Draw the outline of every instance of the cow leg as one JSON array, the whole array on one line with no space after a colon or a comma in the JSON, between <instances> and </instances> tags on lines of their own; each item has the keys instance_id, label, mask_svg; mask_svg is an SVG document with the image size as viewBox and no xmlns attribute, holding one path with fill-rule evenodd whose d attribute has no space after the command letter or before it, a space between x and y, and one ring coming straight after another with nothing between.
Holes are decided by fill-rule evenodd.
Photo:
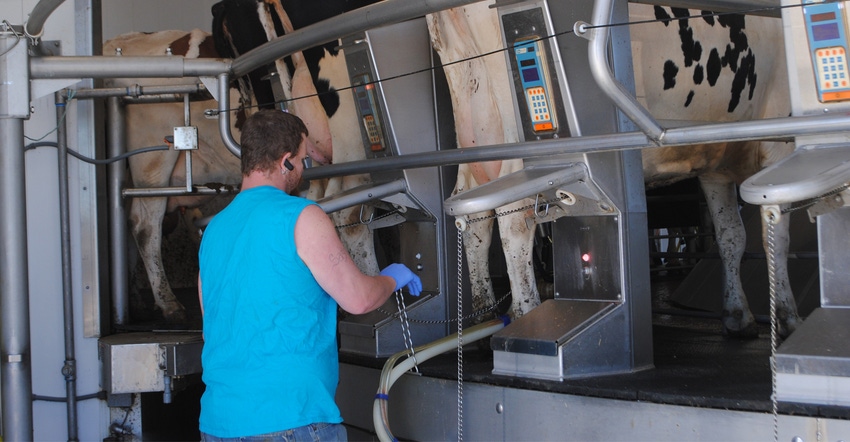
<instances>
[{"instance_id":1,"label":"cow leg","mask_svg":"<svg viewBox=\"0 0 850 442\"><path fill-rule=\"evenodd\" d=\"M753 338L758 336L758 331L741 284L740 273L740 265L745 249L746 233L738 209L736 186L722 177L711 177L704 175L699 178L715 227L715 235L723 266L725 279L724 286L722 320L724 334L733 337Z\"/></svg>"},{"instance_id":2,"label":"cow leg","mask_svg":"<svg viewBox=\"0 0 850 442\"><path fill-rule=\"evenodd\" d=\"M168 282L164 268L161 252L162 233L161 224L165 211L167 202L167 198L134 198L131 204L129 219L131 226L131 231L144 264L150 282L155 304L161 310L164 317L167 321L180 322L186 320L185 308L174 295Z\"/></svg>"},{"instance_id":3,"label":"cow leg","mask_svg":"<svg viewBox=\"0 0 850 442\"><path fill-rule=\"evenodd\" d=\"M786 338L793 332L801 321L797 309L796 301L791 290L787 264L790 239L790 214L780 217L778 223L774 225L774 252L775 280L776 311L778 323L778 333L780 337ZM763 244L766 253L771 253L768 243L767 232L768 227L765 219L761 216Z\"/></svg>"},{"instance_id":4,"label":"cow leg","mask_svg":"<svg viewBox=\"0 0 850 442\"><path fill-rule=\"evenodd\" d=\"M374 248L374 234L365 224L357 224L343 229L338 229L339 236L355 263L362 272L369 275L376 275L380 272ZM348 189L367 183L363 176L349 176L341 178L332 178L327 182L326 195L333 195ZM349 225L361 222L361 205L339 210L331 215L336 225ZM363 220L369 219L372 208L368 208L363 215Z\"/></svg>"},{"instance_id":5,"label":"cow leg","mask_svg":"<svg viewBox=\"0 0 850 442\"><path fill-rule=\"evenodd\" d=\"M469 276L473 312L494 308L495 304L495 297L489 270L489 252L492 241L492 233L493 223L492 212L483 212L469 216L471 219L482 218L480 221L472 222L468 224L466 229L462 232L462 239ZM476 322L481 322L486 318L492 317L493 314L477 316Z\"/></svg>"},{"instance_id":6,"label":"cow leg","mask_svg":"<svg viewBox=\"0 0 850 442\"><path fill-rule=\"evenodd\" d=\"M499 228L503 251L505 255L512 296L510 315L514 320L527 313L540 304L540 297L537 287L533 263L534 229L529 229L525 221L528 214L524 212L517 212L499 218ZM509 211L528 204L530 200L523 200L501 207L499 211Z\"/></svg>"}]
</instances>

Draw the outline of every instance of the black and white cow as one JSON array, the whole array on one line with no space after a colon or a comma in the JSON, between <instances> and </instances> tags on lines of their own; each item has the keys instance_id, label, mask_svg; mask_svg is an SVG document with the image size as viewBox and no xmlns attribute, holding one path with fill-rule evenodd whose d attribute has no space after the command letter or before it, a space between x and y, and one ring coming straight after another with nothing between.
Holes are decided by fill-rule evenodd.
<instances>
[{"instance_id":1,"label":"black and white cow","mask_svg":"<svg viewBox=\"0 0 850 442\"><path fill-rule=\"evenodd\" d=\"M637 22L658 17L664 21L631 27L637 96L656 118L698 121L733 121L789 115L789 107L780 20L737 15L689 19L687 10L630 4L630 19ZM738 211L736 184L794 148L784 143L749 142L652 149L643 152L645 183L653 188L691 177L699 177L713 219L725 272L723 330L731 335L752 336L758 334L740 282L740 261L744 251L744 228ZM446 67L460 147L507 143L517 140L504 56L469 59L475 55L501 50L497 13L486 2L448 10L428 17L432 41L444 64L466 60ZM534 214L518 212L497 219L513 297L510 314L519 317L540 303L532 264L533 230L524 222ZM493 305L494 297L488 271L491 221L470 224L464 235L475 309ZM520 169L522 163L514 160L461 166L455 191L459 193ZM779 256L779 309L782 336L792 333L799 319L787 277L784 256ZM529 205L531 201L521 201L499 209L504 212ZM781 230L780 250L787 250L787 225ZM586 63L585 59L564 61Z\"/></svg>"},{"instance_id":2,"label":"black and white cow","mask_svg":"<svg viewBox=\"0 0 850 442\"><path fill-rule=\"evenodd\" d=\"M629 8L634 21L659 16L666 22L634 26L632 33L638 97L657 118L714 121L729 121L788 115L787 90L779 20L745 17L684 19L685 11L633 4ZM504 55L470 58L502 49L497 17L487 1L430 15L428 20L432 43L444 63L451 93L459 147L510 143L518 140ZM723 326L731 334L754 335L755 325L740 284L739 269L744 233L738 210L734 185L788 151L788 146L749 142L646 150L643 161L647 186L652 187L695 176L699 177L709 203L726 272ZM309 96L319 99L304 105L302 100L291 101L290 109L304 118L317 146L332 146L334 162L364 158L351 94L335 92L348 85L347 71L335 41L273 64L287 98ZM318 5L290 0L224 0L213 7L216 46L224 57L236 57L277 36L368 3L327 0ZM521 316L539 303L532 264L533 233L524 220L532 214L520 213L498 219L514 299L511 314ZM487 259L492 221L473 224L463 235L476 308L494 302ZM460 165L456 192L463 191L522 168L520 160ZM798 319L784 269L780 267L780 313L784 335L792 332ZM354 258L362 260L361 270L377 272L370 235L364 226L361 238L347 243ZM255 103L266 104L275 100L258 97L269 94L268 70L255 74L242 88ZM363 183L364 176L332 180L325 191L333 192ZM168 182L173 170L159 166L146 169L161 182ZM358 209L337 216L337 222L344 225L361 218ZM518 201L512 207L524 206L526 202ZM154 220L160 212L148 212ZM313 198L325 194L313 191ZM464 58L464 63L448 64Z\"/></svg>"}]
</instances>

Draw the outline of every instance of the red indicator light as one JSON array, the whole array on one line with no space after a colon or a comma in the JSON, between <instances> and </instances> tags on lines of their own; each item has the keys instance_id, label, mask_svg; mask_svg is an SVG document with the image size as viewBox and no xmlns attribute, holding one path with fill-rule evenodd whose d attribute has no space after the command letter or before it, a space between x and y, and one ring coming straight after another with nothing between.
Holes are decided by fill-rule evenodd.
<instances>
[{"instance_id":1,"label":"red indicator light","mask_svg":"<svg viewBox=\"0 0 850 442\"><path fill-rule=\"evenodd\" d=\"M590 256L588 253L583 253L581 257L582 261L586 263L590 262L591 257Z\"/></svg>"}]
</instances>

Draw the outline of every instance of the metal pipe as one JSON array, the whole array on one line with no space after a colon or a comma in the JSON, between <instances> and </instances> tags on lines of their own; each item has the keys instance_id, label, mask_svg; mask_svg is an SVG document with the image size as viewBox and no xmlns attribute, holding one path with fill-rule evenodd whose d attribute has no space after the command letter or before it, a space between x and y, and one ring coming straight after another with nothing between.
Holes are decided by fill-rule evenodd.
<instances>
[{"instance_id":1,"label":"metal pipe","mask_svg":"<svg viewBox=\"0 0 850 442\"><path fill-rule=\"evenodd\" d=\"M317 201L322 210L328 213L336 212L345 208L404 192L406 191L406 180L395 180L387 183L365 185L358 188L352 189L346 193L333 196L326 199Z\"/></svg>"},{"instance_id":2,"label":"metal pipe","mask_svg":"<svg viewBox=\"0 0 850 442\"><path fill-rule=\"evenodd\" d=\"M74 91L73 99L80 99L106 98L114 96L137 98L143 96L162 95L166 95L170 97L177 97L182 101L182 94L197 94L207 92L206 87L201 83L196 84L178 85L144 86L136 84L132 86L113 88L79 89Z\"/></svg>"},{"instance_id":3,"label":"metal pipe","mask_svg":"<svg viewBox=\"0 0 850 442\"><path fill-rule=\"evenodd\" d=\"M141 188L129 188L125 189L121 192L121 196L126 198L135 197L165 197L188 196L205 196L224 195L236 193L239 189L235 186L226 186L218 188L204 187L200 187L196 185L190 192L184 187Z\"/></svg>"},{"instance_id":4,"label":"metal pipe","mask_svg":"<svg viewBox=\"0 0 850 442\"><path fill-rule=\"evenodd\" d=\"M107 179L110 246L110 264L112 303L112 321L117 326L129 324L129 279L127 250L127 224L122 195L122 188L126 178L126 162L118 161L108 164L107 169ZM122 101L119 97L114 96L107 99L107 157L114 157L125 153L125 126Z\"/></svg>"},{"instance_id":5,"label":"metal pipe","mask_svg":"<svg viewBox=\"0 0 850 442\"><path fill-rule=\"evenodd\" d=\"M478 2L479 0L384 0L322 21L287 34L254 49L233 60L231 73L238 78L245 75L273 60L278 59L298 51L335 40L342 37L384 25L395 23L452 8Z\"/></svg>"},{"instance_id":6,"label":"metal pipe","mask_svg":"<svg viewBox=\"0 0 850 442\"><path fill-rule=\"evenodd\" d=\"M65 359L62 373L66 382L68 441L77 441L77 427L76 368L74 338L74 320L71 257L71 238L70 228L68 155L67 134L64 116L66 112L66 101L62 90L54 93L56 109L57 133L58 192L60 224L61 258L64 326Z\"/></svg>"},{"instance_id":7,"label":"metal pipe","mask_svg":"<svg viewBox=\"0 0 850 442\"><path fill-rule=\"evenodd\" d=\"M314 167L304 171L303 178L309 180L375 172L391 169L409 169L498 160L558 155L572 153L589 153L660 147L655 143L651 142L643 132L625 132L612 134L576 137L466 148L379 158ZM850 130L850 115L817 115L811 116L786 117L751 121L721 123L668 129L665 146L743 141L845 132Z\"/></svg>"},{"instance_id":8,"label":"metal pipe","mask_svg":"<svg viewBox=\"0 0 850 442\"><path fill-rule=\"evenodd\" d=\"M185 173L186 177L185 182L185 189L188 191L192 191L193 186L192 167L192 150L185 150ZM184 126L191 126L190 103L189 95L184 95Z\"/></svg>"},{"instance_id":9,"label":"metal pipe","mask_svg":"<svg viewBox=\"0 0 850 442\"><path fill-rule=\"evenodd\" d=\"M25 32L28 37L40 37L43 31L44 24L52 12L60 6L65 0L41 0L33 9L30 14L25 26Z\"/></svg>"},{"instance_id":10,"label":"metal pipe","mask_svg":"<svg viewBox=\"0 0 850 442\"><path fill-rule=\"evenodd\" d=\"M31 79L80 78L162 78L213 76L230 71L230 61L224 59L202 58L192 58L188 59L181 56L123 56L119 57L111 56L50 56L46 57L31 57L29 62Z\"/></svg>"},{"instance_id":11,"label":"metal pipe","mask_svg":"<svg viewBox=\"0 0 850 442\"><path fill-rule=\"evenodd\" d=\"M218 76L219 106L219 131L226 148L238 158L241 158L241 147L234 139L231 132L229 103L230 99L229 92L229 74L223 73Z\"/></svg>"},{"instance_id":12,"label":"metal pipe","mask_svg":"<svg viewBox=\"0 0 850 442\"><path fill-rule=\"evenodd\" d=\"M660 143L664 141L665 131L648 111L636 101L632 94L617 80L610 68L608 57L608 47L609 27L605 26L587 29L587 23L577 22L575 28L576 34L588 38L590 42L588 52L589 66L594 79L599 87L629 119L630 119L652 140ZM593 25L610 25L613 7L613 0L597 0L594 5L592 16Z\"/></svg>"},{"instance_id":13,"label":"metal pipe","mask_svg":"<svg viewBox=\"0 0 850 442\"><path fill-rule=\"evenodd\" d=\"M32 389L27 251L27 237L25 191L24 134L22 118L0 118L0 242L3 246L0 251L0 376L3 440L33 440Z\"/></svg>"}]
</instances>

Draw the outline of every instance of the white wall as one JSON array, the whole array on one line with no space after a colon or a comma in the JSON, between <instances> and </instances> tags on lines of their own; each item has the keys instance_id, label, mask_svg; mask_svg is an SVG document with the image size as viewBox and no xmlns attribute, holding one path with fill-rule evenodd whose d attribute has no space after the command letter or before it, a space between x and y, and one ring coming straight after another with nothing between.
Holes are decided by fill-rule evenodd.
<instances>
[{"instance_id":1,"label":"white wall","mask_svg":"<svg viewBox=\"0 0 850 442\"><path fill-rule=\"evenodd\" d=\"M174 29L190 30L196 28L207 31L211 30L212 17L211 8L218 0L104 0L102 8L103 14L103 36L105 41L120 34L133 31L140 32L150 32Z\"/></svg>"},{"instance_id":2,"label":"white wall","mask_svg":"<svg viewBox=\"0 0 850 442\"><path fill-rule=\"evenodd\" d=\"M26 153L26 190L32 374L34 396L65 397L65 379L61 372L65 360L56 149L43 147ZM99 287L98 261L106 258L97 256L97 231L107 227L94 225L94 167L71 158L69 162L70 180L72 289L74 301L74 324L78 396L94 393L100 389L100 362L97 355L97 336L92 336L91 324L84 324L92 304L83 302L87 295L101 293L108 297L109 287ZM198 28L210 30L212 17L210 10L214 0L103 0L103 38L107 39L124 32ZM82 55L89 44L88 30L80 16L90 12L90 0L66 0L50 17L45 25L43 41L60 40L63 55ZM31 96L32 115L25 123L25 136L55 142L56 112L52 91L65 87L85 87L70 81L41 81L34 81L32 89L42 91L44 96ZM33 403L34 441L68 440L65 403L37 401ZM94 157L94 124L89 105L72 101L66 114L69 148ZM109 411L103 401L89 400L78 403L78 438L83 441L101 440L108 435ZM0 21L6 20L15 25L23 25L38 0L0 0Z\"/></svg>"}]
</instances>

